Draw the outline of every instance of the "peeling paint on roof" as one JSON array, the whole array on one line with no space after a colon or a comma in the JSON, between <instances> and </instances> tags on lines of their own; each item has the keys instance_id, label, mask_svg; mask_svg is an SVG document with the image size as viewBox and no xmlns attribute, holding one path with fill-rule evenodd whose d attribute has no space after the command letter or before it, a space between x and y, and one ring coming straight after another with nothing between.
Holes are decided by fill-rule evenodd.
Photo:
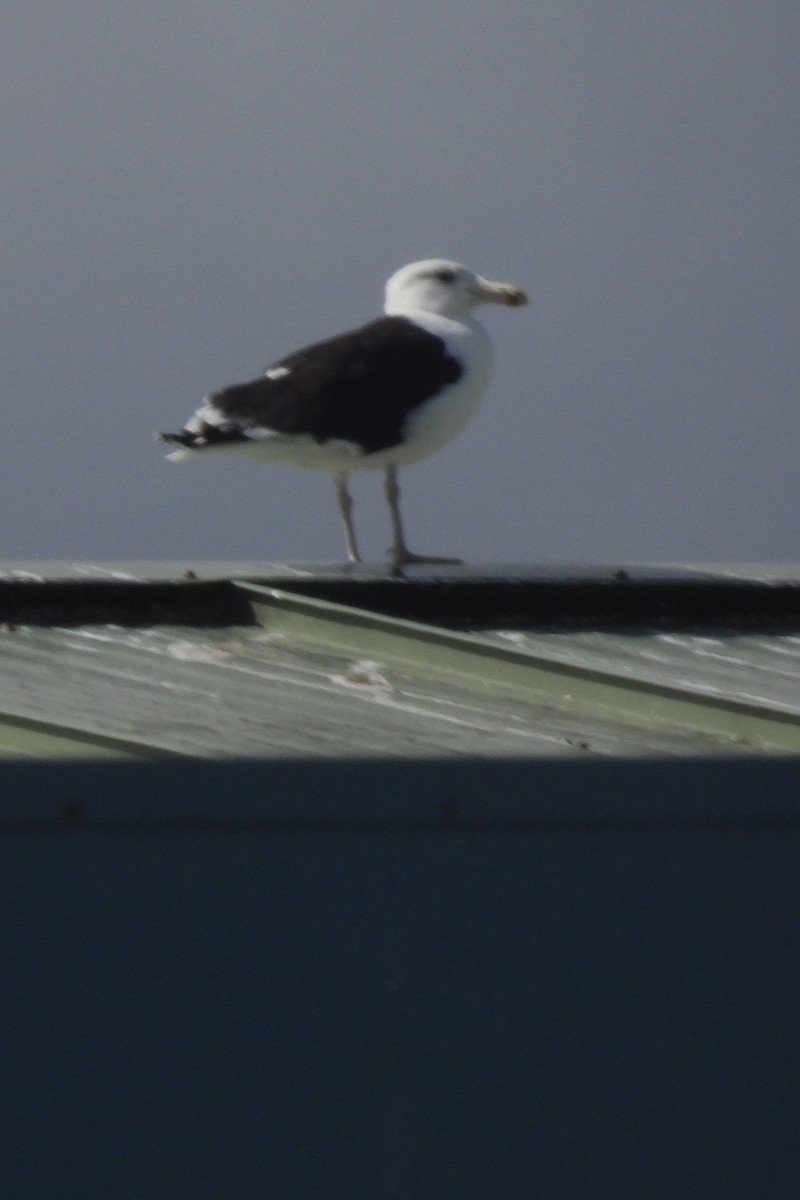
<instances>
[{"instance_id":1,"label":"peeling paint on roof","mask_svg":"<svg viewBox=\"0 0 800 1200\"><path fill-rule=\"evenodd\" d=\"M774 628L774 592L766 628L758 630L756 605L746 632L722 628L550 629L536 626L537 583L560 585L553 573L494 568L472 576L463 568L411 576L398 582L375 570L356 577L344 571L249 564L68 564L7 564L0 572L0 599L34 620L5 620L0 637L0 756L64 756L315 757L516 758L576 755L695 755L800 751L800 629ZM494 584L513 608L522 592L531 615L514 627L483 626L464 609L464 596L480 595L479 612L490 612ZM656 589L677 581L702 587L718 581L712 569L639 568L648 606ZM343 587L358 600L360 578L370 596L388 595L390 614L305 594L309 585ZM787 584L789 609L800 573L794 567L743 576L757 591ZM594 568L563 572L568 588L625 586L629 581ZM413 612L429 602L428 588L440 585L438 625L395 615L405 598ZM454 629L447 629L447 588L461 588ZM293 579L304 584L301 594L288 590Z\"/></svg>"}]
</instances>

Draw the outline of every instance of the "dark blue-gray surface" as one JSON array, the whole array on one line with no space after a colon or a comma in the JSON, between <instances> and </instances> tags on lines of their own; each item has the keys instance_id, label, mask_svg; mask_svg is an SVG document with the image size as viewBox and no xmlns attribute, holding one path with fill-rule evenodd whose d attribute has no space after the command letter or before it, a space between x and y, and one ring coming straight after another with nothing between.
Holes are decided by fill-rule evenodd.
<instances>
[{"instance_id":1,"label":"dark blue-gray surface","mask_svg":"<svg viewBox=\"0 0 800 1200\"><path fill-rule=\"evenodd\" d=\"M438 764L174 764L159 766L1 765L5 1151L0 1161L3 1200L148 1197L415 1200L528 1200L671 1200L684 1196L795 1200L800 1184L796 1129L800 1060L797 1038L800 833L800 768L793 761Z\"/></svg>"}]
</instances>

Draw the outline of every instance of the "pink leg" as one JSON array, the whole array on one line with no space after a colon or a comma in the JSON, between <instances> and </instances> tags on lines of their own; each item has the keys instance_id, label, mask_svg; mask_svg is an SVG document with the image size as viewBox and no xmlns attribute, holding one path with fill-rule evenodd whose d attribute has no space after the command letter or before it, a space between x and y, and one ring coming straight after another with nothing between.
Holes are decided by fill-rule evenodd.
<instances>
[{"instance_id":1,"label":"pink leg","mask_svg":"<svg viewBox=\"0 0 800 1200\"><path fill-rule=\"evenodd\" d=\"M399 505L400 491L397 479L396 468L390 467L386 469L385 484L385 492L389 510L393 535L393 541L389 552L389 556L394 566L399 567L406 564L420 563L441 564L459 564L463 561L457 558L416 555L408 549L405 539Z\"/></svg>"},{"instance_id":2,"label":"pink leg","mask_svg":"<svg viewBox=\"0 0 800 1200\"><path fill-rule=\"evenodd\" d=\"M338 506L344 530L348 561L352 563L362 562L358 549L353 517L353 500L348 490L347 483L348 477L346 473L334 477L336 488Z\"/></svg>"}]
</instances>

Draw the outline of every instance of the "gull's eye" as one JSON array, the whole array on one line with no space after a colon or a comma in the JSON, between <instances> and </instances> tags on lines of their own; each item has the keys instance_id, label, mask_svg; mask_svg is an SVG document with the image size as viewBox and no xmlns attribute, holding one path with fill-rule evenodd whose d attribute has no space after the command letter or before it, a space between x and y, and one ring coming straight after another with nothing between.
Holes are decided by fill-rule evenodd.
<instances>
[{"instance_id":1,"label":"gull's eye","mask_svg":"<svg viewBox=\"0 0 800 1200\"><path fill-rule=\"evenodd\" d=\"M443 268L432 273L432 277L445 284L455 283L458 273L451 269Z\"/></svg>"}]
</instances>

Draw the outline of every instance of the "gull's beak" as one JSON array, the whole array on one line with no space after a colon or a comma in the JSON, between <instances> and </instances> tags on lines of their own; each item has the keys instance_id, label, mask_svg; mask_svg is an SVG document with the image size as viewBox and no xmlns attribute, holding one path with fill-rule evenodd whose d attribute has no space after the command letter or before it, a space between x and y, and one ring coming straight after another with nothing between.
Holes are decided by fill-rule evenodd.
<instances>
[{"instance_id":1,"label":"gull's beak","mask_svg":"<svg viewBox=\"0 0 800 1200\"><path fill-rule=\"evenodd\" d=\"M517 307L526 305L528 301L527 295L521 288L514 284L502 282L495 282L479 278L476 293L479 300L490 303L497 303L507 306Z\"/></svg>"}]
</instances>

